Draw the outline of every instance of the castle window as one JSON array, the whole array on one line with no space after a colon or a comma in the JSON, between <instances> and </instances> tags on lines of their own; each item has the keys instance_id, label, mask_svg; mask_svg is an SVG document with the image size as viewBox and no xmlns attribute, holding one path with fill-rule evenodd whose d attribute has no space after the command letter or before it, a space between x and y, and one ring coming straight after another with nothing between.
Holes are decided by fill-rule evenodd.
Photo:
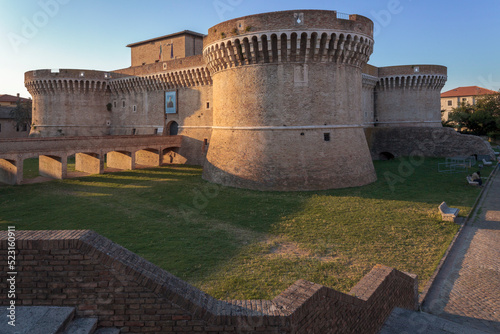
<instances>
[{"instance_id":1,"label":"castle window","mask_svg":"<svg viewBox=\"0 0 500 334\"><path fill-rule=\"evenodd\" d=\"M117 101L115 101L117 100L113 101L113 107L116 108L117 106Z\"/></svg>"},{"instance_id":2,"label":"castle window","mask_svg":"<svg viewBox=\"0 0 500 334\"><path fill-rule=\"evenodd\" d=\"M136 112L137 110L137 106L135 105L133 105L133 112Z\"/></svg>"},{"instance_id":3,"label":"castle window","mask_svg":"<svg viewBox=\"0 0 500 334\"><path fill-rule=\"evenodd\" d=\"M0 124L0 133L2 128L1 126L1 122Z\"/></svg>"},{"instance_id":4,"label":"castle window","mask_svg":"<svg viewBox=\"0 0 500 334\"><path fill-rule=\"evenodd\" d=\"M206 109L210 109L210 102L206 102Z\"/></svg>"},{"instance_id":5,"label":"castle window","mask_svg":"<svg viewBox=\"0 0 500 334\"><path fill-rule=\"evenodd\" d=\"M330 141L330 133L324 133L324 141L328 141L326 142Z\"/></svg>"},{"instance_id":6,"label":"castle window","mask_svg":"<svg viewBox=\"0 0 500 334\"><path fill-rule=\"evenodd\" d=\"M132 135L136 135L136 130L134 127L132 130Z\"/></svg>"},{"instance_id":7,"label":"castle window","mask_svg":"<svg viewBox=\"0 0 500 334\"><path fill-rule=\"evenodd\" d=\"M448 100L448 106L452 106L452 100Z\"/></svg>"},{"instance_id":8,"label":"castle window","mask_svg":"<svg viewBox=\"0 0 500 334\"><path fill-rule=\"evenodd\" d=\"M122 107L125 108L126 104L125 100L123 100L122 103Z\"/></svg>"}]
</instances>

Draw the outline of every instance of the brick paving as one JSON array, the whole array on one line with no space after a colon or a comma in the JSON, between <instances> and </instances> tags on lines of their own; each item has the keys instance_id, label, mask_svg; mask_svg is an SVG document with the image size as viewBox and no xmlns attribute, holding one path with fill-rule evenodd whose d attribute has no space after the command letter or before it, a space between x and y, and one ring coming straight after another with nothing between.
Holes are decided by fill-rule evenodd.
<instances>
[{"instance_id":1,"label":"brick paving","mask_svg":"<svg viewBox=\"0 0 500 334\"><path fill-rule=\"evenodd\" d=\"M495 175L486 186L483 196L479 202L476 210L462 230L445 263L436 278L423 305L423 310L441 317L450 320L491 333L500 333L500 173L497 168Z\"/></svg>"}]
</instances>

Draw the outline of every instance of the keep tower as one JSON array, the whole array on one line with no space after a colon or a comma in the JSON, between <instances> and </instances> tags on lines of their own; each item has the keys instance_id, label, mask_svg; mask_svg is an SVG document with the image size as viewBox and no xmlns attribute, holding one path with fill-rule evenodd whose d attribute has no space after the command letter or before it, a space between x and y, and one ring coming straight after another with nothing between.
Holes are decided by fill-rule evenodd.
<instances>
[{"instance_id":1,"label":"keep tower","mask_svg":"<svg viewBox=\"0 0 500 334\"><path fill-rule=\"evenodd\" d=\"M362 97L362 70L373 50L373 22L364 16L340 14L334 11L305 10L276 12L244 17L224 22L212 27L205 38L203 55L213 78L213 129L203 173L205 180L229 186L262 190L315 190L358 186L374 182L376 176L363 128Z\"/></svg>"}]
</instances>

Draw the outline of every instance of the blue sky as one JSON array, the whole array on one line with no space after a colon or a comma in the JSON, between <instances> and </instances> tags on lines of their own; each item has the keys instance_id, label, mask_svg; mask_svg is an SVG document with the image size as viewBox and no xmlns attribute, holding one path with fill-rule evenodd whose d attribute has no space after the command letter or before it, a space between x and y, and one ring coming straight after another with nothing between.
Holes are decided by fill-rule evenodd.
<instances>
[{"instance_id":1,"label":"blue sky","mask_svg":"<svg viewBox=\"0 0 500 334\"><path fill-rule=\"evenodd\" d=\"M435 64L448 66L448 81L443 91L460 86L476 85L498 91L500 87L500 0L455 1L447 0L343 0L310 0L306 1L292 0L192 0L188 1L152 0L0 0L0 94L29 96L24 86L24 72L35 69L65 68L107 70L113 70L130 66L130 50L126 48L127 44L188 29L206 34L210 27L224 20L264 12L295 9L323 9L367 16L374 21L376 26L375 47L369 63L376 66L408 65L413 64Z\"/></svg>"}]
</instances>

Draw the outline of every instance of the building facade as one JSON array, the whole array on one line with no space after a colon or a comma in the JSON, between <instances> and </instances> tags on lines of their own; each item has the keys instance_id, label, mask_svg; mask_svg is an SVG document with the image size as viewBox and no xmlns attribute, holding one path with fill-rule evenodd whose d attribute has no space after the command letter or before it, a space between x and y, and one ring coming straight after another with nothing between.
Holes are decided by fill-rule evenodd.
<instances>
[{"instance_id":1,"label":"building facade","mask_svg":"<svg viewBox=\"0 0 500 334\"><path fill-rule=\"evenodd\" d=\"M441 110L443 111L442 116L443 121L448 121L448 114L455 108L459 107L462 103L471 105L475 105L478 98L487 95L498 94L498 92L480 87L476 86L468 86L464 87L460 87L444 92L440 95L441 99Z\"/></svg>"},{"instance_id":2,"label":"building facade","mask_svg":"<svg viewBox=\"0 0 500 334\"><path fill-rule=\"evenodd\" d=\"M18 125L12 116L12 112L17 105L18 101L23 102L30 102L32 100L20 97L18 93L17 96L7 95L9 94L0 95L0 139L7 138L23 138L28 137L30 132L30 128L28 124Z\"/></svg>"},{"instance_id":3,"label":"building facade","mask_svg":"<svg viewBox=\"0 0 500 334\"><path fill-rule=\"evenodd\" d=\"M183 135L182 147L170 153L169 162L204 165L203 177L212 182L238 187L263 190L314 190L363 185L374 181L376 177L372 161L381 154L371 148L381 129L408 128L409 133L425 127L441 131L439 96L447 78L447 67L436 65L410 65L378 68L367 64L373 49L373 22L364 16L340 14L334 11L305 10L276 12L249 16L223 22L209 29L207 36L186 31L128 45L131 49L132 67L108 72L81 70L36 70L25 73L25 83L34 100L32 136L85 136L146 134Z\"/></svg>"}]
</instances>

